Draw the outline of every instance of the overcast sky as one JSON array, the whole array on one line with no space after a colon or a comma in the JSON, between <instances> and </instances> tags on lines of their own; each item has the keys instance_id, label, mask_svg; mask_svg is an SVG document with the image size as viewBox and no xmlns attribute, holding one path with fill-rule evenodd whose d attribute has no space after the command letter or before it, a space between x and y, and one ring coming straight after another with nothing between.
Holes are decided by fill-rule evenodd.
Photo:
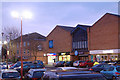
<instances>
[{"instance_id":1,"label":"overcast sky","mask_svg":"<svg viewBox=\"0 0 120 80\"><path fill-rule=\"evenodd\" d=\"M2 27L6 27L8 26L10 27L14 26L20 29L20 18L18 19L12 17L11 14L12 11L16 11L20 13L19 14L24 11L28 11L32 13L32 18L30 19L23 19L23 34L25 34L33 32L37 32L45 36L47 36L56 25L61 25L74 27L78 24L84 24L91 25L93 24L101 17L106 13L110 13L117 14L118 12L118 3L116 2L2 2Z\"/></svg>"}]
</instances>

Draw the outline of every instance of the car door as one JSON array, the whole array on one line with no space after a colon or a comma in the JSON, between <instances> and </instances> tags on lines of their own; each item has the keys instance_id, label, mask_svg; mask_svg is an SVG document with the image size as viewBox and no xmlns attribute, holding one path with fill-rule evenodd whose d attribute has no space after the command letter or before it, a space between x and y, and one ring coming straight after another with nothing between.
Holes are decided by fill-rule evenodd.
<instances>
[{"instance_id":1,"label":"car door","mask_svg":"<svg viewBox=\"0 0 120 80\"><path fill-rule=\"evenodd\" d=\"M105 75L108 79L112 79L112 78L114 71L114 66L110 66L112 67L109 67L107 71L104 72L106 72Z\"/></svg>"}]
</instances>

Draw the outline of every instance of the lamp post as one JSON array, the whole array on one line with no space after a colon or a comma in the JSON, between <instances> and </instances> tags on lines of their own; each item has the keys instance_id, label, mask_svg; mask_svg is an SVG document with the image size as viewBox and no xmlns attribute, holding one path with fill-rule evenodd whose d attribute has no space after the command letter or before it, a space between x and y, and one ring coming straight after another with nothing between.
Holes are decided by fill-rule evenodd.
<instances>
[{"instance_id":1,"label":"lamp post","mask_svg":"<svg viewBox=\"0 0 120 80\"><path fill-rule=\"evenodd\" d=\"M27 12L24 12L21 16L17 13L19 12L14 11L10 14L14 17L17 18L21 18L21 45L20 43L21 47L21 80L22 80L23 76L23 54L22 47L23 43L22 38L22 19L25 18L31 18L32 16L32 14L31 13L26 11Z\"/></svg>"}]
</instances>

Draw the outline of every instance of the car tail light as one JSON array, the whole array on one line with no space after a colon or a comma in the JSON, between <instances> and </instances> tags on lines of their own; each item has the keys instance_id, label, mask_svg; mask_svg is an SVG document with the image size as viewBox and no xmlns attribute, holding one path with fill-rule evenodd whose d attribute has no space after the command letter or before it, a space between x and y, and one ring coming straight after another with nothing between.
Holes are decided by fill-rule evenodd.
<instances>
[{"instance_id":1,"label":"car tail light","mask_svg":"<svg viewBox=\"0 0 120 80\"><path fill-rule=\"evenodd\" d=\"M42 68L45 69L45 67Z\"/></svg>"},{"instance_id":2,"label":"car tail light","mask_svg":"<svg viewBox=\"0 0 120 80\"><path fill-rule=\"evenodd\" d=\"M89 70L93 71L94 70L90 68Z\"/></svg>"},{"instance_id":3,"label":"car tail light","mask_svg":"<svg viewBox=\"0 0 120 80\"><path fill-rule=\"evenodd\" d=\"M115 73L115 74L120 75L120 73L116 72Z\"/></svg>"}]
</instances>

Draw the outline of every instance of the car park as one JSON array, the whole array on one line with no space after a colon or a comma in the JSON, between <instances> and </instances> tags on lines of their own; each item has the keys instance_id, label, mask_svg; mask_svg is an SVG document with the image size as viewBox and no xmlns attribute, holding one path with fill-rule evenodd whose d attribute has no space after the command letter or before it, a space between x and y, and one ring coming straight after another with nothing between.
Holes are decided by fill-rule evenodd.
<instances>
[{"instance_id":1,"label":"car park","mask_svg":"<svg viewBox=\"0 0 120 80\"><path fill-rule=\"evenodd\" d=\"M109 68L111 65L105 63L103 64L98 64L90 68L89 70L97 72L101 72L99 71Z\"/></svg>"},{"instance_id":2,"label":"car park","mask_svg":"<svg viewBox=\"0 0 120 80\"><path fill-rule=\"evenodd\" d=\"M91 67L92 67L94 63L93 61L83 61L79 63L79 67L88 67L86 68Z\"/></svg>"},{"instance_id":3,"label":"car park","mask_svg":"<svg viewBox=\"0 0 120 80\"><path fill-rule=\"evenodd\" d=\"M45 72L44 77L43 75L43 80L88 80L86 79L91 80L106 80L106 79L102 74L89 71L82 71L75 70L71 71L55 71Z\"/></svg>"},{"instance_id":4,"label":"car park","mask_svg":"<svg viewBox=\"0 0 120 80\"><path fill-rule=\"evenodd\" d=\"M26 73L25 78L25 80L32 80L30 79L34 80L37 80L42 78L44 74L44 72L47 70L43 69L31 69L27 72L29 73Z\"/></svg>"},{"instance_id":5,"label":"car park","mask_svg":"<svg viewBox=\"0 0 120 80\"><path fill-rule=\"evenodd\" d=\"M102 74L108 79L117 80L115 79L120 80L120 66L116 65L117 66L111 66L107 69L102 70L100 73Z\"/></svg>"},{"instance_id":6,"label":"car park","mask_svg":"<svg viewBox=\"0 0 120 80\"><path fill-rule=\"evenodd\" d=\"M18 71L13 69L3 69L1 70L0 71L0 80L20 80L20 75Z\"/></svg>"}]
</instances>

